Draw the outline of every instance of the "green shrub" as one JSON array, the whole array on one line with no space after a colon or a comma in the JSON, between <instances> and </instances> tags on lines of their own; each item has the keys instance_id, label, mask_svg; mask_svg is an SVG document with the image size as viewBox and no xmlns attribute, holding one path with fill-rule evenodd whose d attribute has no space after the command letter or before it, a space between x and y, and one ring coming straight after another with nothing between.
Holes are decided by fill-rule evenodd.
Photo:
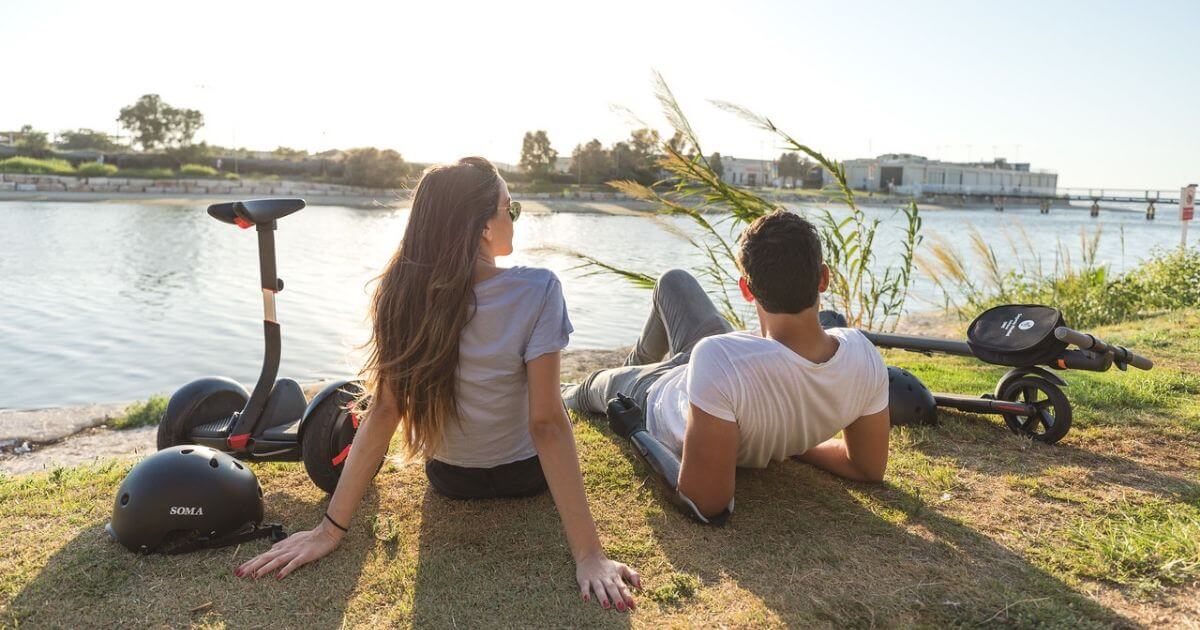
<instances>
[{"instance_id":1,"label":"green shrub","mask_svg":"<svg viewBox=\"0 0 1200 630\"><path fill-rule=\"evenodd\" d=\"M137 178L158 179L169 178L174 175L170 169L164 168L122 168L117 172L121 177Z\"/></svg>"},{"instance_id":2,"label":"green shrub","mask_svg":"<svg viewBox=\"0 0 1200 630\"><path fill-rule=\"evenodd\" d=\"M1169 309L1194 308L1200 307L1200 249L1192 248L1187 250L1176 249L1164 254L1160 254L1143 264L1128 275L1132 290L1137 297L1154 308Z\"/></svg>"},{"instance_id":3,"label":"green shrub","mask_svg":"<svg viewBox=\"0 0 1200 630\"><path fill-rule=\"evenodd\" d=\"M345 162L344 178L346 183L353 185L374 188L402 188L406 183L410 168L399 153L393 150L381 150L374 148L351 149Z\"/></svg>"},{"instance_id":4,"label":"green shrub","mask_svg":"<svg viewBox=\"0 0 1200 630\"><path fill-rule=\"evenodd\" d=\"M88 162L80 165L77 170L78 175L84 177L105 177L113 175L118 171L117 167L114 165L95 162Z\"/></svg>"},{"instance_id":5,"label":"green shrub","mask_svg":"<svg viewBox=\"0 0 1200 630\"><path fill-rule=\"evenodd\" d=\"M223 178L226 180L239 180L240 176L236 173L230 173L226 172L228 173L224 173Z\"/></svg>"},{"instance_id":6,"label":"green shrub","mask_svg":"<svg viewBox=\"0 0 1200 630\"><path fill-rule=\"evenodd\" d=\"M169 400L162 395L154 395L147 400L134 403L125 409L124 414L108 423L112 429L127 429L144 426L149 426L158 424L162 415L165 411Z\"/></svg>"},{"instance_id":7,"label":"green shrub","mask_svg":"<svg viewBox=\"0 0 1200 630\"><path fill-rule=\"evenodd\" d=\"M205 165L195 164L185 164L180 167L179 172L180 176L193 177L215 177L218 173L216 169Z\"/></svg>"},{"instance_id":8,"label":"green shrub","mask_svg":"<svg viewBox=\"0 0 1200 630\"><path fill-rule=\"evenodd\" d=\"M20 156L0 160L0 172L10 173L33 174L74 175L76 171L67 160L57 159L39 159Z\"/></svg>"},{"instance_id":9,"label":"green shrub","mask_svg":"<svg viewBox=\"0 0 1200 630\"><path fill-rule=\"evenodd\" d=\"M1081 264L1073 264L1069 252L1059 243L1051 273L1047 273L1038 250L1024 231L1019 229L1019 240L1006 233L1011 257L1001 255L991 244L996 240L986 238L976 228L969 228L968 239L975 258L974 263L945 238L935 238L927 251L918 257L918 265L933 281L942 293L945 308L965 320L995 305L1013 303L1048 304L1061 310L1070 324L1083 327L1121 322L1162 311L1200 307L1200 249L1160 251L1126 274L1114 274L1107 266L1095 262L1100 233L1081 233L1082 259ZM1017 268L1004 268L999 261L1007 257L1021 262ZM967 270L976 268L983 270L981 280Z\"/></svg>"}]
</instances>

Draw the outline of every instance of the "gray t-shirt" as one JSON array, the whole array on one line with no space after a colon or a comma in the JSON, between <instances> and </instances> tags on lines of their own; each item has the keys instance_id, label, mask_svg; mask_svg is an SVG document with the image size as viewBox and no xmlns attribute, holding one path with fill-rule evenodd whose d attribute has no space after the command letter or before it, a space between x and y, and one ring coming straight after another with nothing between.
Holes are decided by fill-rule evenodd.
<instances>
[{"instance_id":1,"label":"gray t-shirt","mask_svg":"<svg viewBox=\"0 0 1200 630\"><path fill-rule=\"evenodd\" d=\"M517 266L474 285L476 309L461 335L456 390L461 422L448 424L443 441L434 458L458 466L482 468L492 467L532 457L537 454L530 434L526 363L542 355L563 350L573 329L569 320L560 282L553 272L546 269Z\"/></svg>"}]
</instances>

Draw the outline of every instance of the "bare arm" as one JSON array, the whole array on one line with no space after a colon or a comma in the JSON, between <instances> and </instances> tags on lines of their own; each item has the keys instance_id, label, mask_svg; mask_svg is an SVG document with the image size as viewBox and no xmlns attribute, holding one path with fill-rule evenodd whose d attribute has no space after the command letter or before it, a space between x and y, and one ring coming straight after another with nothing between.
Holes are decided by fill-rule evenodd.
<instances>
[{"instance_id":1,"label":"bare arm","mask_svg":"<svg viewBox=\"0 0 1200 630\"><path fill-rule=\"evenodd\" d=\"M797 458L839 476L856 481L879 482L883 480L887 463L890 428L889 410L885 408L879 412L859 418L843 430L844 439L830 439L801 454Z\"/></svg>"},{"instance_id":2,"label":"bare arm","mask_svg":"<svg viewBox=\"0 0 1200 630\"><path fill-rule=\"evenodd\" d=\"M569 546L577 566L576 576L585 600L592 591L605 608L612 600L620 611L635 605L625 580L640 587L640 577L629 567L605 558L587 502L572 428L560 395L560 356L558 352L543 354L527 363L530 432L547 482L563 524Z\"/></svg>"},{"instance_id":3,"label":"bare arm","mask_svg":"<svg viewBox=\"0 0 1200 630\"><path fill-rule=\"evenodd\" d=\"M330 516L343 526L348 526L352 516L387 451L400 419L393 397L385 390L371 406L354 438L345 466L327 510ZM234 573L240 577L262 577L278 569L277 578L281 579L296 569L328 554L336 548L345 534L323 518L312 530L298 532L273 545L271 549L239 566Z\"/></svg>"},{"instance_id":4,"label":"bare arm","mask_svg":"<svg viewBox=\"0 0 1200 630\"><path fill-rule=\"evenodd\" d=\"M712 416L693 404L690 408L690 412L684 440L683 454L678 487L679 493L692 501L698 511L706 517L716 516L727 508L734 495L737 455L740 438L740 429L737 424Z\"/></svg>"},{"instance_id":5,"label":"bare arm","mask_svg":"<svg viewBox=\"0 0 1200 630\"><path fill-rule=\"evenodd\" d=\"M380 400L371 405L355 436L343 470L327 509L330 516L343 526L348 526L354 513L387 452L401 418L391 392L385 388L379 394ZM343 534L323 519L322 526L335 530L337 534Z\"/></svg>"}]
</instances>

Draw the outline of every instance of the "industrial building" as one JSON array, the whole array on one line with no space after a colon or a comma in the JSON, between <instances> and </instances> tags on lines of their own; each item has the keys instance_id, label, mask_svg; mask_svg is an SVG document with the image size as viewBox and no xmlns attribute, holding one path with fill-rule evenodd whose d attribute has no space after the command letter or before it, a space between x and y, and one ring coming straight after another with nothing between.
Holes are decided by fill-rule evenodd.
<instances>
[{"instance_id":1,"label":"industrial building","mask_svg":"<svg viewBox=\"0 0 1200 630\"><path fill-rule=\"evenodd\" d=\"M848 182L853 189L880 192L892 192L919 197L926 194L986 194L1024 196L1033 195L1053 195L1057 187L1057 173L1043 170L1031 170L1029 163L1011 163L1001 157L989 162L967 163L944 162L910 154L885 154L876 158L846 160L844 165Z\"/></svg>"}]
</instances>

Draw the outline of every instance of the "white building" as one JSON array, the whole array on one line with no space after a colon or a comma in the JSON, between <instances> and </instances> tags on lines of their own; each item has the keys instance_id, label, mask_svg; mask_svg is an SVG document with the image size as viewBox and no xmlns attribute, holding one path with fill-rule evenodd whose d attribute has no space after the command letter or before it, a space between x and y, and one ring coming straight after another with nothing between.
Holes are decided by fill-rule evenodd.
<instances>
[{"instance_id":1,"label":"white building","mask_svg":"<svg viewBox=\"0 0 1200 630\"><path fill-rule=\"evenodd\" d=\"M774 185L778 175L777 163L772 160L744 159L721 155L721 162L723 169L722 180L727 183L745 187L757 187Z\"/></svg>"},{"instance_id":2,"label":"white building","mask_svg":"<svg viewBox=\"0 0 1200 630\"><path fill-rule=\"evenodd\" d=\"M844 162L848 182L853 189L873 191L889 191L918 197L924 194L972 194L1053 195L1057 187L1057 174L1049 171L1031 170L1028 163L1010 163L1001 157L986 163L960 163L944 162L910 154L885 154L876 158L848 160Z\"/></svg>"}]
</instances>

